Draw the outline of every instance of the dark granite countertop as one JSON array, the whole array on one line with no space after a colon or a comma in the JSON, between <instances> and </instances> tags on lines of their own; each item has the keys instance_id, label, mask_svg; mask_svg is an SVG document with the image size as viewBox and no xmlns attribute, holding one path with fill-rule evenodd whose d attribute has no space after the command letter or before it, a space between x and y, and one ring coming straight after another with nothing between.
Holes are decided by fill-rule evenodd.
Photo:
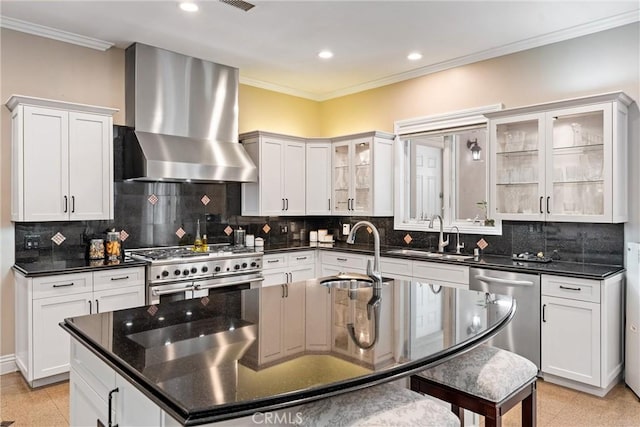
<instances>
[{"instance_id":1,"label":"dark granite countertop","mask_svg":"<svg viewBox=\"0 0 640 427\"><path fill-rule=\"evenodd\" d=\"M477 259L459 260L452 260L432 258L427 258L419 256L393 254L388 251L404 248L392 247L381 247L381 256L432 262L465 265L472 267L484 268L507 271L524 272L543 274L550 274L591 279L603 279L623 271L624 267L620 265L593 264L572 262L554 261L546 263L514 261L510 257L494 255L482 255ZM333 244L313 243L286 244L265 246L264 250L265 254L294 250L315 249L331 250L369 255L373 255L373 245L358 244L350 245L343 242L337 242ZM423 250L418 248L414 249Z\"/></svg>"},{"instance_id":2,"label":"dark granite countertop","mask_svg":"<svg viewBox=\"0 0 640 427\"><path fill-rule=\"evenodd\" d=\"M180 423L184 425L199 425L282 408L404 377L485 341L504 327L515 313L515 302L509 297L502 297L504 304L487 304L484 293L442 286L437 289L417 284L402 285L393 283L384 284L380 292L380 323L378 340L371 350L357 350L346 331L346 326L334 325L331 316L318 317L318 312L307 307L300 320L304 324L312 323L316 330L322 325L337 336L322 348L305 354L303 343L299 353L262 363L257 355L261 341L272 346L272 332L261 323L280 316L280 304L276 313L268 312L270 305L255 303L275 289L269 287L209 295L206 299L195 299L65 319L61 326ZM347 313L366 309L367 302L374 296L372 288L362 288L357 291L333 288L336 293L327 297L328 309ZM437 311L442 318L419 335L412 329L426 311ZM374 329L367 317L356 314L356 334L363 341L371 340ZM470 329L464 322L472 316L478 320L476 327ZM284 306L297 312L298 307ZM322 287L319 294L328 295Z\"/></svg>"},{"instance_id":3,"label":"dark granite countertop","mask_svg":"<svg viewBox=\"0 0 640 427\"><path fill-rule=\"evenodd\" d=\"M102 260L71 259L50 261L18 262L13 267L15 270L28 277L34 277L51 275L56 274L65 274L97 271L105 269L123 268L141 266L145 266L146 262L125 257L125 259L113 262L109 262Z\"/></svg>"}]
</instances>

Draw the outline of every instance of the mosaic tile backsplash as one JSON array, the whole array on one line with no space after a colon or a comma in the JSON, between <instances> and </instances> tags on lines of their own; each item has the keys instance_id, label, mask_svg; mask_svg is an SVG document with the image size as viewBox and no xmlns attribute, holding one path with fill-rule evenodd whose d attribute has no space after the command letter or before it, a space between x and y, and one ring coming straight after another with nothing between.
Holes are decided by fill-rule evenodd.
<instances>
[{"instance_id":1,"label":"mosaic tile backsplash","mask_svg":"<svg viewBox=\"0 0 640 427\"><path fill-rule=\"evenodd\" d=\"M193 243L197 220L201 220L201 234L207 234L209 243L233 243L233 234L227 234L225 230L241 227L249 234L264 238L266 246L306 242L311 230L326 229L338 240L345 240L347 236L341 236L342 224L353 224L365 218L375 224L380 233L382 245L437 250L438 232L410 232L393 229L393 217L240 217L240 197L241 185L237 183L215 184L126 182L121 179L121 140L116 126L115 150L114 221L92 221L21 223L15 225L15 248L16 262L47 258L54 260L85 257L86 241L94 236L100 236L107 229L124 230L127 236L123 244L125 248L180 245ZM536 253L541 251L557 260L576 262L623 265L624 247L624 224L553 223L508 221L502 224L503 236L459 235L466 248L462 252L471 252L480 238L484 238L489 245L483 252L488 254L507 255L526 251ZM373 244L373 237L362 228L355 237L358 244ZM27 235L38 235L39 249L25 250ZM175 233L181 228L185 233L180 237ZM51 240L56 235L59 244ZM446 250L453 250L454 244Z\"/></svg>"}]
</instances>

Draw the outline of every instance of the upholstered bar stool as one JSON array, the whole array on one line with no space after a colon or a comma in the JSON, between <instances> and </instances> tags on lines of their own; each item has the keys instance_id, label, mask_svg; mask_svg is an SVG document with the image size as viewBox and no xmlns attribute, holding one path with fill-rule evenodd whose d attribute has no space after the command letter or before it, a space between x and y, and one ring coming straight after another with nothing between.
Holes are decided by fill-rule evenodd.
<instances>
[{"instance_id":1,"label":"upholstered bar stool","mask_svg":"<svg viewBox=\"0 0 640 427\"><path fill-rule=\"evenodd\" d=\"M531 361L514 353L486 345L482 345L472 350L411 377L411 389L432 396L450 403L452 411L459 417L461 426L464 426L463 408L485 417L485 427L502 426L501 416L522 401L522 426L531 427L536 426L536 391L537 367Z\"/></svg>"},{"instance_id":2,"label":"upholstered bar stool","mask_svg":"<svg viewBox=\"0 0 640 427\"><path fill-rule=\"evenodd\" d=\"M456 427L460 425L458 418L444 406L406 388L387 383L340 395L323 399L280 411L280 415L285 411L291 417L295 417L297 425L318 427L319 426L413 426Z\"/></svg>"}]
</instances>

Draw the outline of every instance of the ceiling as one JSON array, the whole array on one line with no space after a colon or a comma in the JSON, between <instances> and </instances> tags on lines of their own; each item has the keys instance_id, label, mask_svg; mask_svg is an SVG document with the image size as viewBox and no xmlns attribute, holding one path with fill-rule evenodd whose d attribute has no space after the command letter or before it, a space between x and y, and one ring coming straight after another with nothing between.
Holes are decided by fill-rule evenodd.
<instances>
[{"instance_id":1,"label":"ceiling","mask_svg":"<svg viewBox=\"0 0 640 427\"><path fill-rule=\"evenodd\" d=\"M140 42L239 68L242 83L316 100L324 100L465 64L624 25L640 20L640 1L592 0L550 1L309 1L250 1L257 6L247 12L214 0L197 0L201 10L190 14L179 9L177 1L63 1L1 0L1 26L51 37L81 41L86 37L105 41L123 49L134 42ZM323 49L331 49L336 56L328 60L319 59L316 54ZM422 59L412 62L405 57L414 50L423 54Z\"/></svg>"}]
</instances>

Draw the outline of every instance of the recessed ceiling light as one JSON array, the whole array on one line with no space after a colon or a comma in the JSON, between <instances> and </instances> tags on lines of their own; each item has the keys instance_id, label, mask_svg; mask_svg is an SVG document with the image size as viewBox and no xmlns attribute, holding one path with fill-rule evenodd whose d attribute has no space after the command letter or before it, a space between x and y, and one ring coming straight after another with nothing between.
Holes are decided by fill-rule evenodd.
<instances>
[{"instance_id":1,"label":"recessed ceiling light","mask_svg":"<svg viewBox=\"0 0 640 427\"><path fill-rule=\"evenodd\" d=\"M411 52L407 57L409 60L414 61L418 60L422 58L422 54L421 54L417 52Z\"/></svg>"},{"instance_id":2,"label":"recessed ceiling light","mask_svg":"<svg viewBox=\"0 0 640 427\"><path fill-rule=\"evenodd\" d=\"M197 4L192 2L181 2L180 4L180 8L185 11L190 12L195 12L199 10L199 8Z\"/></svg>"},{"instance_id":3,"label":"recessed ceiling light","mask_svg":"<svg viewBox=\"0 0 640 427\"><path fill-rule=\"evenodd\" d=\"M333 57L333 52L332 52L328 50L323 50L318 53L319 58L328 59Z\"/></svg>"}]
</instances>

